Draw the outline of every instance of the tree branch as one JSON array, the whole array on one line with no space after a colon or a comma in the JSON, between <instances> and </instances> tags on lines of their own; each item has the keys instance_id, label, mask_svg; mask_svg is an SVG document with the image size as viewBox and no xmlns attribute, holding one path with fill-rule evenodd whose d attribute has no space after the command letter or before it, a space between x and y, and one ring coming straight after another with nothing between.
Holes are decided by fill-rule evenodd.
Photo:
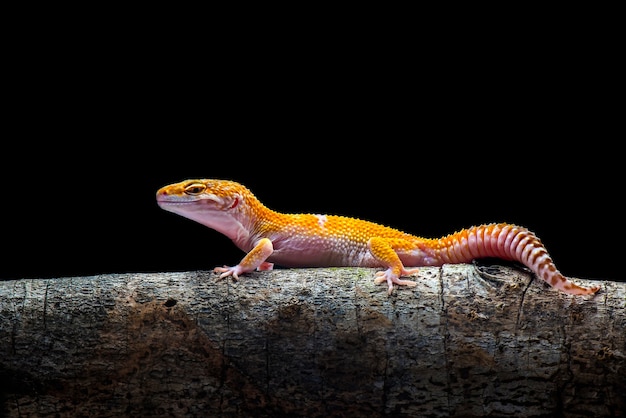
<instances>
[{"instance_id":1,"label":"tree branch","mask_svg":"<svg viewBox=\"0 0 626 418\"><path fill-rule=\"evenodd\" d=\"M210 416L215 415L273 417L280 415L316 417L343 416L590 416L623 416L626 412L626 283L604 282L598 295L582 297L560 293L521 270L499 266L448 265L421 268L416 288L401 287L388 297L385 286L373 284L374 268L284 269L248 274L237 282L217 280L212 272L121 274L41 280L0 281L0 376L2 395L0 413L10 416Z\"/></svg>"}]
</instances>

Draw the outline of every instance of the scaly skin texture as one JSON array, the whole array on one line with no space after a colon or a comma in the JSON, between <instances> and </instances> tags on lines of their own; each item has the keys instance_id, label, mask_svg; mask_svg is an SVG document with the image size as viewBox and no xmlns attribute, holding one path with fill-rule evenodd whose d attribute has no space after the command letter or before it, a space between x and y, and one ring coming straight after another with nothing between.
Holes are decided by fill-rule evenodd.
<instances>
[{"instance_id":1,"label":"scaly skin texture","mask_svg":"<svg viewBox=\"0 0 626 418\"><path fill-rule=\"evenodd\" d=\"M593 294L599 290L599 286L582 287L572 282L559 272L541 241L529 230L519 226L503 223L481 225L462 230L438 239L421 238L390 227L359 219L341 216L308 214L283 214L267 208L244 186L233 181L209 179L191 179L163 187L156 192L157 203L162 208L200 223L227 236L246 254L238 265L214 268L221 278L231 276L237 280L240 275L256 270L269 270L275 263L285 267L320 267L343 266L380 267L386 269L376 273L375 283L387 283L389 295L393 290L393 285L416 286L415 282L400 278L418 273L418 268L408 269L404 267L440 266L446 263L466 263L478 258L493 257L520 262L553 287L569 294L580 295Z\"/></svg>"}]
</instances>

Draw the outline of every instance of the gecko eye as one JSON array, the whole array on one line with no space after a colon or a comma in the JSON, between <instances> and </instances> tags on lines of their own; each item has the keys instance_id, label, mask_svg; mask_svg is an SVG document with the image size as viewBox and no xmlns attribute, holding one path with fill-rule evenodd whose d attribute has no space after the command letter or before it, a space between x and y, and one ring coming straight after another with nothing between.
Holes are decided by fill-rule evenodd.
<instances>
[{"instance_id":1,"label":"gecko eye","mask_svg":"<svg viewBox=\"0 0 626 418\"><path fill-rule=\"evenodd\" d=\"M189 195L196 195L200 194L206 190L206 186L203 184L194 183L185 187L184 192Z\"/></svg>"}]
</instances>

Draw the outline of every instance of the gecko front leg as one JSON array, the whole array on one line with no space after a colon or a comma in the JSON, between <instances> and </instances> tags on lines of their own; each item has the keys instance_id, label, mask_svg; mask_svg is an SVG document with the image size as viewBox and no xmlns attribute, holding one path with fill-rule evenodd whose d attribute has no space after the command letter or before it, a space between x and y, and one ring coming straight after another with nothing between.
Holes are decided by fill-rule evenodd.
<instances>
[{"instance_id":1,"label":"gecko front leg","mask_svg":"<svg viewBox=\"0 0 626 418\"><path fill-rule=\"evenodd\" d=\"M222 279L229 276L232 276L234 280L238 280L239 275L253 271L258 268L260 270L272 270L273 264L265 261L273 252L273 246L271 241L267 238L262 238L255 246L236 266L230 266L216 267L213 272L221 273L218 279Z\"/></svg>"},{"instance_id":2,"label":"gecko front leg","mask_svg":"<svg viewBox=\"0 0 626 418\"><path fill-rule=\"evenodd\" d=\"M385 282L388 284L388 295L392 293L394 284L413 287L418 284L413 281L400 279L400 277L412 275L418 273L419 269L406 269L403 265L396 251L409 247L413 244L403 239L393 239L377 237L371 237L368 242L368 247L371 254L384 265L388 267L386 270L375 273L375 284L379 284Z\"/></svg>"}]
</instances>

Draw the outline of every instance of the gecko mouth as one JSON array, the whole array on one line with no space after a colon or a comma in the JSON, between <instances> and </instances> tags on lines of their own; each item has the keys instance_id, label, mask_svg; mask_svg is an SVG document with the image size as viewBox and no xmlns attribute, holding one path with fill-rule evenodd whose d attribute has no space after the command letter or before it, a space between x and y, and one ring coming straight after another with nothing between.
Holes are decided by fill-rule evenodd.
<instances>
[{"instance_id":1,"label":"gecko mouth","mask_svg":"<svg viewBox=\"0 0 626 418\"><path fill-rule=\"evenodd\" d=\"M157 196L157 199L156 199L158 203L177 204L191 204L199 202L202 199L188 200L182 200L172 199L167 197Z\"/></svg>"},{"instance_id":2,"label":"gecko mouth","mask_svg":"<svg viewBox=\"0 0 626 418\"><path fill-rule=\"evenodd\" d=\"M202 208L206 208L208 204L203 203L204 199L190 200L192 201L186 200L177 201L179 200L157 199L157 204L162 207L171 207L169 208L179 207L181 208L189 206L189 208L197 208L197 210L202 210Z\"/></svg>"},{"instance_id":3,"label":"gecko mouth","mask_svg":"<svg viewBox=\"0 0 626 418\"><path fill-rule=\"evenodd\" d=\"M164 208L168 207L169 208L181 207L181 208L189 205L195 202L180 202L168 200L157 200L158 207L159 206Z\"/></svg>"}]
</instances>

